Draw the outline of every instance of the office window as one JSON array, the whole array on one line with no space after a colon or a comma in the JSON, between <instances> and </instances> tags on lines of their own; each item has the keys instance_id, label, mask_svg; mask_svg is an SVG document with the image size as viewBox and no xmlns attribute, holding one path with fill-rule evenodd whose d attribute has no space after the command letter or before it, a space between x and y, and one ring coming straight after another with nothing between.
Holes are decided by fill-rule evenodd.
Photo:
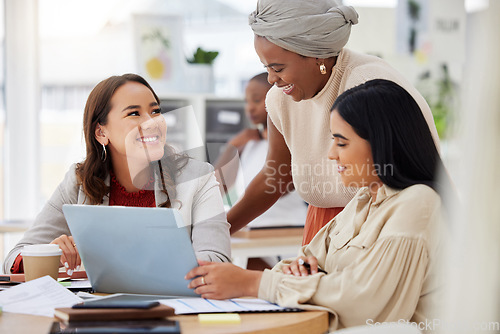
<instances>
[{"instance_id":1,"label":"office window","mask_svg":"<svg viewBox=\"0 0 500 334\"><path fill-rule=\"evenodd\" d=\"M84 149L84 140L82 130L83 109L84 110L86 99L92 88L90 85L42 85L40 123L40 188L42 200L48 199L62 179L71 164L82 160L85 154Z\"/></svg>"}]
</instances>

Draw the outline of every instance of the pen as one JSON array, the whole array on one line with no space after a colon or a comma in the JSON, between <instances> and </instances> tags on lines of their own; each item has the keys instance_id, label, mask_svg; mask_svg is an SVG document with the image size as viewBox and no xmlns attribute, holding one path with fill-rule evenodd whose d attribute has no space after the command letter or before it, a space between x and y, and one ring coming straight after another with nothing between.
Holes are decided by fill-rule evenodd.
<instances>
[{"instance_id":1,"label":"pen","mask_svg":"<svg viewBox=\"0 0 500 334\"><path fill-rule=\"evenodd\" d=\"M303 259L299 259L298 262L299 265L303 265L310 273L310 265L309 263L304 261ZM327 272L326 271L322 269L318 266L317 268L318 272L321 272L327 274Z\"/></svg>"}]
</instances>

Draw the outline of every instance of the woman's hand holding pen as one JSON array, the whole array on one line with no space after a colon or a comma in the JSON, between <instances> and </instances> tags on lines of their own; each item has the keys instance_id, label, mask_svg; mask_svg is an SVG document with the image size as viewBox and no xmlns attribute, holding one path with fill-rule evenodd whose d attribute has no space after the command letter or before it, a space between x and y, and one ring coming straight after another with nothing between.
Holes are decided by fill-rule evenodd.
<instances>
[{"instance_id":1,"label":"woman's hand holding pen","mask_svg":"<svg viewBox=\"0 0 500 334\"><path fill-rule=\"evenodd\" d=\"M188 285L189 288L194 289L195 293L200 294L202 298L213 299L225 299L246 296L253 297L257 297L262 273L261 271L246 270L230 263L217 263L202 261L198 261L200 266L193 269L186 275L185 280L193 279Z\"/></svg>"},{"instance_id":2,"label":"woman's hand holding pen","mask_svg":"<svg viewBox=\"0 0 500 334\"><path fill-rule=\"evenodd\" d=\"M283 273L287 274L291 274L295 276L306 276L318 273L319 272L326 272L318 267L318 261L316 257L312 256L304 257L306 256L300 256L287 265L283 265L281 269Z\"/></svg>"},{"instance_id":3,"label":"woman's hand holding pen","mask_svg":"<svg viewBox=\"0 0 500 334\"><path fill-rule=\"evenodd\" d=\"M59 246L62 251L61 259L61 263L65 268L66 271L69 276L72 276L73 272L79 270L81 264L81 260L77 249L72 236L62 235L52 241L51 244L55 244L59 245Z\"/></svg>"}]
</instances>

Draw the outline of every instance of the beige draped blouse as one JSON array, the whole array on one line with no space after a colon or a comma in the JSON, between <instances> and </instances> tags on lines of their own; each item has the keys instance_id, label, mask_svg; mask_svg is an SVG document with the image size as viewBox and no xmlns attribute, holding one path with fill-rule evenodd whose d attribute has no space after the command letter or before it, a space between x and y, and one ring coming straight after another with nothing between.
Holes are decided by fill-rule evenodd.
<instances>
[{"instance_id":1,"label":"beige draped blouse","mask_svg":"<svg viewBox=\"0 0 500 334\"><path fill-rule=\"evenodd\" d=\"M402 190L395 190L384 185L378 191L374 202L367 188L361 188L341 213L319 231L311 243L300 250L299 255L316 256L320 265L328 274L319 273L305 277L297 277L280 272L282 265L290 263L291 259L280 262L271 270L264 271L259 288L259 297L285 306L327 310L331 313L331 330L377 322L408 320L422 323L431 316L431 311L436 302L440 284L437 278L438 264L444 239L440 197L433 189L424 185L415 185Z\"/></svg>"},{"instance_id":2,"label":"beige draped blouse","mask_svg":"<svg viewBox=\"0 0 500 334\"><path fill-rule=\"evenodd\" d=\"M308 203L320 208L343 207L352 199L356 192L344 187L339 175L336 171L337 167L335 162L327 159L332 142L330 128L330 109L339 95L349 89L373 79L382 79L391 80L407 90L419 105L426 121L438 147L439 139L431 111L425 100L417 90L399 73L386 62L379 58L368 55L360 54L344 48L339 55L330 77L324 88L313 98L296 102L289 96L283 93L279 87L273 86L269 91L266 98L266 109L273 124L282 135L291 154L291 165L294 187L298 194Z\"/></svg>"}]
</instances>

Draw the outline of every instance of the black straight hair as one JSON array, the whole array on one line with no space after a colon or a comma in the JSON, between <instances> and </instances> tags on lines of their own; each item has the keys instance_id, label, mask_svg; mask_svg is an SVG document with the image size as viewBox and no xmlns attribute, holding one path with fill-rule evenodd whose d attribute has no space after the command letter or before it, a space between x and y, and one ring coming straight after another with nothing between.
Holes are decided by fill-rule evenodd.
<instances>
[{"instance_id":1,"label":"black straight hair","mask_svg":"<svg viewBox=\"0 0 500 334\"><path fill-rule=\"evenodd\" d=\"M359 136L370 143L375 167L378 175L382 182L390 187L397 189L403 189L416 184L426 184L442 195L450 188L451 182L447 175L438 175L443 167L443 164L427 123L418 105L411 95L403 88L391 81L380 79L375 79L350 89L346 91L337 98L331 110L336 110L343 119L349 124Z\"/></svg>"}]
</instances>

